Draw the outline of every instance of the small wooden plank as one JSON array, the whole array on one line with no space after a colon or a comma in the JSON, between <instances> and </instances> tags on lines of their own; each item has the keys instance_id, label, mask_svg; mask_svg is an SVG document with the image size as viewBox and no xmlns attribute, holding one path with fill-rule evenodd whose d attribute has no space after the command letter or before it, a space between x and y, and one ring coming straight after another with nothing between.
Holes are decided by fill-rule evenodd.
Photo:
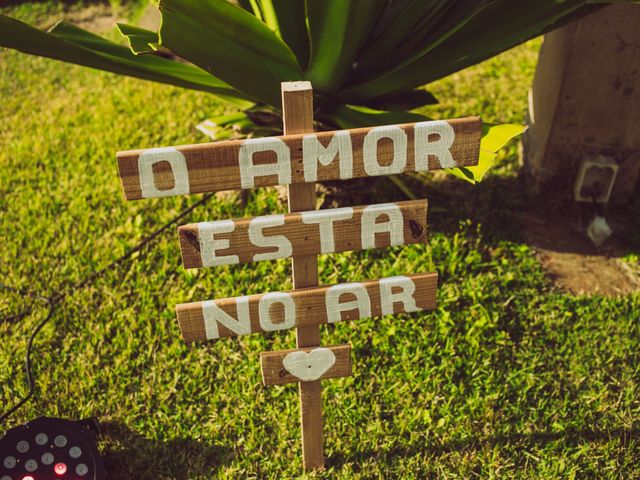
<instances>
[{"instance_id":1,"label":"small wooden plank","mask_svg":"<svg viewBox=\"0 0 640 480\"><path fill-rule=\"evenodd\" d=\"M292 290L287 292L274 292L194 303L180 304L176 306L177 317L184 340L189 342L215 339L258 332L275 331L378 316L424 310L433 310L436 306L437 272L413 275L390 277L382 279ZM404 292L409 302L399 301L399 295Z\"/></svg>"},{"instance_id":2,"label":"small wooden plank","mask_svg":"<svg viewBox=\"0 0 640 480\"><path fill-rule=\"evenodd\" d=\"M324 347L310 347L271 352L263 352L260 356L263 381L264 385L280 385L290 383L317 381L333 378L352 376L351 345L343 343L343 345Z\"/></svg>"},{"instance_id":3,"label":"small wooden plank","mask_svg":"<svg viewBox=\"0 0 640 480\"><path fill-rule=\"evenodd\" d=\"M395 245L426 243L427 209L429 202L425 199L392 203L304 212L190 224L178 227L183 263L186 268L196 268L282 258L311 256L320 254L362 250L366 248L381 248ZM260 245L256 246L250 237L255 237Z\"/></svg>"},{"instance_id":4,"label":"small wooden plank","mask_svg":"<svg viewBox=\"0 0 640 480\"><path fill-rule=\"evenodd\" d=\"M481 120L477 117L466 118L315 133L306 128L287 129L284 136L219 142L118 152L117 157L120 177L126 199L130 200L280 185L296 184L431 170L445 168L477 165L481 133Z\"/></svg>"}]
</instances>

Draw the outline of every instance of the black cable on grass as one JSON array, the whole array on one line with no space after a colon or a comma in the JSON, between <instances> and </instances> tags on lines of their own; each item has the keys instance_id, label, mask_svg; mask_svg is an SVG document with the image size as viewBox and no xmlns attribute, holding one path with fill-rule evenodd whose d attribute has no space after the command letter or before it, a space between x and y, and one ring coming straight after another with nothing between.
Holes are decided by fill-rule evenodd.
<instances>
[{"instance_id":1,"label":"black cable on grass","mask_svg":"<svg viewBox=\"0 0 640 480\"><path fill-rule=\"evenodd\" d=\"M25 356L25 368L29 392L12 407L0 416L0 423L2 423L29 400L34 395L34 386L31 365L31 354L34 340L45 325L52 319L56 306L64 302L69 291L74 291L84 288L102 276L106 271L110 270L126 261L174 224L190 213L196 208L207 202L215 194L209 193L200 200L182 211L167 223L146 237L134 247L112 262L83 279L73 284L69 284L57 293L47 297L29 291L8 286L0 283L0 289L12 291L46 303L49 308L47 315L34 329L29 339ZM3 323L12 320L21 319L32 313L34 307L28 307L21 312L1 320Z\"/></svg>"},{"instance_id":2,"label":"black cable on grass","mask_svg":"<svg viewBox=\"0 0 640 480\"><path fill-rule=\"evenodd\" d=\"M31 366L31 353L34 340L45 324L49 322L53 316L56 304L48 298L40 297L39 300L46 302L49 307L49 311L43 320L36 326L29 339L25 359L25 368L29 390L27 394L12 407L0 416L0 423L2 423L12 414L28 401L33 396L34 388Z\"/></svg>"},{"instance_id":3,"label":"black cable on grass","mask_svg":"<svg viewBox=\"0 0 640 480\"><path fill-rule=\"evenodd\" d=\"M101 276L107 271L129 259L133 254L139 251L145 246L174 224L190 213L196 208L204 204L215 194L210 193L205 195L202 199L180 212L177 216L145 238L133 248L120 257L101 269L95 272L79 282L66 289L67 290L72 289L74 290L86 287L91 282Z\"/></svg>"}]
</instances>

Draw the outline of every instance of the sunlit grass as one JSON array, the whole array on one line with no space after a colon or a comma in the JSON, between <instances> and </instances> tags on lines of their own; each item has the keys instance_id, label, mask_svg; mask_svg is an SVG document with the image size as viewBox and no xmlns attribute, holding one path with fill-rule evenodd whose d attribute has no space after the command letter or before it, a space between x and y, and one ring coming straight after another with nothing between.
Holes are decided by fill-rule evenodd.
<instances>
[{"instance_id":1,"label":"sunlit grass","mask_svg":"<svg viewBox=\"0 0 640 480\"><path fill-rule=\"evenodd\" d=\"M354 377L324 382L327 470L321 478L423 478L428 476L495 478L634 478L640 476L639 416L640 298L572 297L553 290L530 248L515 237L483 234L487 227L456 215L455 205L431 204L435 213L428 245L321 257L321 282L330 283L433 270L440 272L439 309L433 313L368 320L322 328L324 344L353 344ZM188 348L181 340L172 307L177 303L291 288L289 263L273 262L186 272L181 266L176 232L172 229L129 261L82 289L71 291L35 344L36 399L12 416L11 425L42 415L78 418L96 414L106 425L101 444L112 478L291 478L302 472L296 387L262 387L260 377L259 352L293 347L293 333L248 336ZM0 239L0 282L48 296L67 288L113 260L201 196L125 203L116 172L116 150L203 141L194 124L229 109L209 95L130 79L8 51L0 52ZM477 114L489 121L523 122L528 90L540 41L535 41L430 86L441 102L428 113L441 118ZM46 311L37 304L33 314L17 322L0 324L0 405L5 409L26 391L22 363L28 334ZM237 197L216 198L193 212L183 223L284 211L273 189L258 189L244 205ZM35 303L32 298L1 292L0 313L4 319ZM515 176L515 146L503 153L494 177L500 180ZM20 6L13 13L34 22L58 8L49 3L36 8Z\"/></svg>"}]
</instances>

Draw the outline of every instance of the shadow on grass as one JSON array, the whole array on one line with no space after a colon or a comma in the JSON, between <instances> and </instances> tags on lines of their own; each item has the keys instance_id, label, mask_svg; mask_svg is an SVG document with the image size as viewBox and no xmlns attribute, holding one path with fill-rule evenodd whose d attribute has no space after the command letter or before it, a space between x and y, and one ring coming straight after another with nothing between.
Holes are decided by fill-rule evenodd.
<instances>
[{"instance_id":1,"label":"shadow on grass","mask_svg":"<svg viewBox=\"0 0 640 480\"><path fill-rule=\"evenodd\" d=\"M184 439L156 440L147 438L133 431L123 424L112 422L101 423L101 439L103 455L109 478L120 479L128 478L145 479L174 479L179 480L197 477L207 477L213 475L222 464L227 463L232 454L231 450L223 446L205 441L190 439Z\"/></svg>"},{"instance_id":2,"label":"shadow on grass","mask_svg":"<svg viewBox=\"0 0 640 480\"><path fill-rule=\"evenodd\" d=\"M466 219L482 225L485 239L496 242L503 240L524 243L540 249L600 256L620 256L635 250L640 242L640 197L625 205L611 205L603 212L601 206L574 202L567 194L570 188L537 192L532 191L530 179L521 173L517 175L505 176L501 175L489 176L481 183L473 185L448 175L435 175L421 181L402 175L402 180L417 198L427 198L429 202L428 224L430 228L448 234L455 234L459 229L460 221ZM385 178L368 178L337 182L325 182L323 208L407 200L407 195ZM604 248L596 248L586 235L587 227L596 214L604 214L615 232Z\"/></svg>"},{"instance_id":3,"label":"shadow on grass","mask_svg":"<svg viewBox=\"0 0 640 480\"><path fill-rule=\"evenodd\" d=\"M400 178L417 198L425 198L429 201L428 212L428 226L436 230L449 234L457 233L461 219L469 219L475 223L482 223L484 231L497 239L514 240L522 240L518 222L533 204L532 193L528 190L526 181L519 177L491 176L476 186L448 175L441 174L421 181L404 175ZM340 206L402 201L408 199L406 194L385 178L368 178L347 181L322 183L325 190L323 208Z\"/></svg>"},{"instance_id":4,"label":"shadow on grass","mask_svg":"<svg viewBox=\"0 0 640 480\"><path fill-rule=\"evenodd\" d=\"M562 432L543 432L528 434L497 435L492 437L482 438L477 438L434 445L423 444L417 445L399 446L385 450L369 450L348 455L336 454L328 458L327 465L339 468L344 464L351 463L357 464L372 459L379 461L391 461L396 457L410 458L418 455L439 456L454 452L462 453L481 449L485 446L493 447L498 446L525 447L542 446L548 443L561 440L567 446L574 446L581 443L617 440L626 446L630 441L640 439L640 429L621 429L603 430L581 429L570 429Z\"/></svg>"}]
</instances>

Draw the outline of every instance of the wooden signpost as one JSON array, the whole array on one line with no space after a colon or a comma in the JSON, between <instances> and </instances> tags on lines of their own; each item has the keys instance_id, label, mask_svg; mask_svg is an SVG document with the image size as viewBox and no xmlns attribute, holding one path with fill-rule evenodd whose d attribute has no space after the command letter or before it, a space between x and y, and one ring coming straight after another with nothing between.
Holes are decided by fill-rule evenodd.
<instances>
[{"instance_id":1,"label":"wooden signpost","mask_svg":"<svg viewBox=\"0 0 640 480\"><path fill-rule=\"evenodd\" d=\"M117 154L120 177L127 200L288 184L289 213L242 219L224 219L181 226L178 230L183 261L185 268L199 268L285 258L292 258L294 290L286 292L272 292L176 305L176 312L182 335L186 342L211 340L238 335L296 328L297 349L261 353L262 382L267 385L299 384L304 468L308 471L324 467L322 420L321 380L352 375L351 345L321 346L320 325L363 318L435 309L436 303L437 273L424 273L318 287L318 254L360 250L427 242L427 200L421 200L319 210L315 210L315 182L320 181L395 174L478 164L481 131L480 118L471 118L314 133L312 90L309 82L282 83L284 136L122 152Z\"/></svg>"}]
</instances>

